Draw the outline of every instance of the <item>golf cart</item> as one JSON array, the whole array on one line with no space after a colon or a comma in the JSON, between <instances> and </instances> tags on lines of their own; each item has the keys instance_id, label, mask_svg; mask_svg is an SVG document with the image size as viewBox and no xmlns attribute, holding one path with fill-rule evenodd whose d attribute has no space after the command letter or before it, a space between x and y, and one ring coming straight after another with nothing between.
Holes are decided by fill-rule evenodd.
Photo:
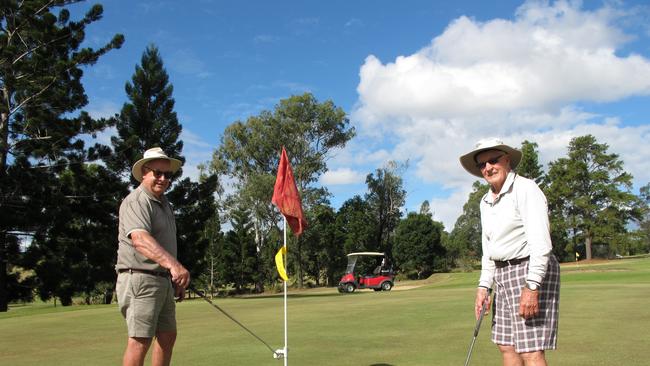
<instances>
[{"instance_id":1,"label":"golf cart","mask_svg":"<svg viewBox=\"0 0 650 366\"><path fill-rule=\"evenodd\" d=\"M394 280L394 274L391 266L385 253L375 252L358 252L347 254L348 260L346 272L339 282L338 291L342 293L351 293L358 289L371 288L377 291L390 291L393 286ZM360 264L355 275L355 269L358 261Z\"/></svg>"}]
</instances>

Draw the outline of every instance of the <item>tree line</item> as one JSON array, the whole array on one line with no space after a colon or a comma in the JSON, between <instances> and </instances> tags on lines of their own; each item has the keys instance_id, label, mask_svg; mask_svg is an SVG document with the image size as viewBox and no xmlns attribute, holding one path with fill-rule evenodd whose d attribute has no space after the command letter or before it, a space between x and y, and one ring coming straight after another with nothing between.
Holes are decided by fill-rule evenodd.
<instances>
[{"instance_id":1,"label":"tree line","mask_svg":"<svg viewBox=\"0 0 650 366\"><path fill-rule=\"evenodd\" d=\"M649 210L648 212L650 182L641 188L639 196L632 193L632 175L624 170L622 161L617 154L609 152L609 146L605 143L599 143L593 135L585 135L571 139L565 156L549 163L548 171L544 172L538 157L538 143L525 140L521 146L523 157L515 172L537 182L547 197L554 254L562 261L574 261L579 259L610 258L618 256L650 253L650 233L648 229ZM489 190L487 185L476 181L460 216L450 234L448 246L462 262L465 255L473 256L481 250L479 200Z\"/></svg>"},{"instance_id":2,"label":"tree line","mask_svg":"<svg viewBox=\"0 0 650 366\"><path fill-rule=\"evenodd\" d=\"M9 302L55 299L68 306L78 297L87 303L111 301L115 278L114 268L117 245L117 213L120 202L137 183L130 175L130 167L148 147L157 146L184 162L181 124L174 110L173 88L156 45L148 45L124 89L127 99L119 113L110 118L94 119L81 109L89 103L81 83L82 73L104 54L121 48L125 36L119 34L99 49L81 48L85 35L85 27L102 18L102 6L94 4L80 21L72 21L67 6L78 1L3 2L0 6L0 90L0 311L7 311ZM351 197L337 211L329 202L330 192L316 183L327 168L327 160L333 150L342 148L356 135L344 111L332 101L319 102L311 93L281 99L275 107L227 126L210 161L199 166L199 179L182 178L180 171L167 194L176 214L180 260L191 272L197 284L212 292L231 293L271 291L280 286L272 258L282 241L281 214L270 204L281 145L287 148L310 227L300 238L290 237L288 261L293 286L334 286L345 270L347 252L378 251L387 253L402 276L422 279L434 272L475 267L480 256L480 220L477 203L488 187L477 180L461 215L449 234L441 223L433 220L429 203L423 202L419 212L403 212L406 194L401 177L408 164L393 161L366 175L367 193ZM546 174L538 162L537 143L526 141L521 145L525 156L517 172L536 180L548 195L554 250L561 260L573 260L578 252L583 257L646 253L650 250L648 210L650 185L643 186L639 195L632 194L632 176L624 171L623 162L590 134L572 139L566 157L550 163ZM112 127L116 128L109 145L102 145L92 138Z\"/></svg>"}]
</instances>

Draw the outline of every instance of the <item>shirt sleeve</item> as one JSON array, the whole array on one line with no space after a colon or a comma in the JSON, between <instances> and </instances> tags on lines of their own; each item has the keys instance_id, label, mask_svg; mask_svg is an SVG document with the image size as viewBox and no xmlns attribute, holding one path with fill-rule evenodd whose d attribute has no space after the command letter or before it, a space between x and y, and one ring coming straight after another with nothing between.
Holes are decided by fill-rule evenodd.
<instances>
[{"instance_id":1,"label":"shirt sleeve","mask_svg":"<svg viewBox=\"0 0 650 366\"><path fill-rule=\"evenodd\" d=\"M124 219L124 231L129 239L132 232L139 231L144 231L152 233L151 221L152 215L152 210L151 206L145 203L136 201L126 203Z\"/></svg>"},{"instance_id":2,"label":"shirt sleeve","mask_svg":"<svg viewBox=\"0 0 650 366\"><path fill-rule=\"evenodd\" d=\"M518 198L518 208L523 221L530 257L529 270L527 280L541 284L546 272L549 259L552 252L552 245L550 235L550 227L548 215L547 201L541 189L532 181L528 181L525 189L521 190L521 194Z\"/></svg>"},{"instance_id":3,"label":"shirt sleeve","mask_svg":"<svg viewBox=\"0 0 650 366\"><path fill-rule=\"evenodd\" d=\"M494 271L496 267L494 261L490 259L490 254L487 247L488 242L487 237L484 230L482 230L481 238L482 242L481 273L479 281L479 287L491 288L493 284ZM485 224L483 221L484 214L481 214L481 220L482 228L484 228ZM483 205L482 201L480 205Z\"/></svg>"}]
</instances>

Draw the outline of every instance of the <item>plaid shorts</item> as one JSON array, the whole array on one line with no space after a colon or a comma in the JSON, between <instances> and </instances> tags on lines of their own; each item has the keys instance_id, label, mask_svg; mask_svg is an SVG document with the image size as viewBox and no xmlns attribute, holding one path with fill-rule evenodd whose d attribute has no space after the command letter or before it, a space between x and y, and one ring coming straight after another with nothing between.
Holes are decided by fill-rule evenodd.
<instances>
[{"instance_id":1,"label":"plaid shorts","mask_svg":"<svg viewBox=\"0 0 650 366\"><path fill-rule=\"evenodd\" d=\"M539 291L539 314L531 319L525 319L519 316L519 301L522 290L525 285L528 272L528 262L495 269L494 280L496 287L493 310L492 333L492 341L499 345L514 346L516 352L521 353L552 349L557 349L557 338L559 307L560 273L559 263L552 254L549 260L546 274Z\"/></svg>"}]
</instances>

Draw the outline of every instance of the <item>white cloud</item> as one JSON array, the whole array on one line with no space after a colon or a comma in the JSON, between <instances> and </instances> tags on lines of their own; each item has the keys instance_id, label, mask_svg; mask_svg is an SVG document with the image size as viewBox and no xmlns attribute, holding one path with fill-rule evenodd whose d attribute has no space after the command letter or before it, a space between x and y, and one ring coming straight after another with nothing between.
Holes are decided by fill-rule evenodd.
<instances>
[{"instance_id":1,"label":"white cloud","mask_svg":"<svg viewBox=\"0 0 650 366\"><path fill-rule=\"evenodd\" d=\"M276 36L265 34L259 34L261 35L256 35L253 39L254 43L273 43L278 42L280 38Z\"/></svg>"},{"instance_id":2,"label":"white cloud","mask_svg":"<svg viewBox=\"0 0 650 366\"><path fill-rule=\"evenodd\" d=\"M208 71L206 64L202 59L191 50L187 49L179 49L174 52L169 59L169 65L172 70L184 75L191 75L203 79L213 76L212 72Z\"/></svg>"},{"instance_id":3,"label":"white cloud","mask_svg":"<svg viewBox=\"0 0 650 366\"><path fill-rule=\"evenodd\" d=\"M184 143L183 154L186 159L186 161L183 167L183 177L189 177L196 182L198 180L199 172L198 165L208 163L212 159L212 155L216 147L212 145L203 139L203 136L197 134L185 128L181 134L181 139Z\"/></svg>"},{"instance_id":4,"label":"white cloud","mask_svg":"<svg viewBox=\"0 0 650 366\"><path fill-rule=\"evenodd\" d=\"M365 174L352 170L348 168L339 168L341 169L332 170L325 172L322 176L320 180L322 185L339 185L350 184L363 183L365 180Z\"/></svg>"},{"instance_id":5,"label":"white cloud","mask_svg":"<svg viewBox=\"0 0 650 366\"><path fill-rule=\"evenodd\" d=\"M457 158L472 147L476 140L488 136L500 136L507 143L517 147L524 139L539 143L542 164L564 155L570 138L592 133L599 142L609 144L611 152L619 154L629 172L643 185L650 177L643 163L650 160L650 127L648 123L637 126L625 126L622 122L579 107L580 102L608 103L632 96L647 97L650 93L650 60L638 54L622 54L621 50L632 37L615 25L627 13L608 6L592 11L581 10L579 3L561 1L553 3L530 1L518 9L513 20L496 19L482 23L464 16L455 20L427 46L411 55L398 56L393 62L383 63L373 55L368 56L360 69L359 98L350 117L362 137L379 139L384 142L380 151L396 160L410 160L416 177L426 183L434 183L451 191L448 197L430 199L432 209L449 230L459 214L475 179L461 168Z\"/></svg>"},{"instance_id":6,"label":"white cloud","mask_svg":"<svg viewBox=\"0 0 650 366\"><path fill-rule=\"evenodd\" d=\"M209 148L213 146L205 141L201 135L195 134L186 128L182 129L181 138L184 142L184 146L192 146L198 148Z\"/></svg>"},{"instance_id":7,"label":"white cloud","mask_svg":"<svg viewBox=\"0 0 650 366\"><path fill-rule=\"evenodd\" d=\"M107 118L111 117L120 112L122 106L111 100L104 99L98 98L92 98L90 102L85 109L90 115L92 117L96 119L103 118Z\"/></svg>"},{"instance_id":8,"label":"white cloud","mask_svg":"<svg viewBox=\"0 0 650 366\"><path fill-rule=\"evenodd\" d=\"M364 24L362 20L357 18L356 18L352 17L354 18L349 19L344 25L345 28L356 27L362 27Z\"/></svg>"}]
</instances>

